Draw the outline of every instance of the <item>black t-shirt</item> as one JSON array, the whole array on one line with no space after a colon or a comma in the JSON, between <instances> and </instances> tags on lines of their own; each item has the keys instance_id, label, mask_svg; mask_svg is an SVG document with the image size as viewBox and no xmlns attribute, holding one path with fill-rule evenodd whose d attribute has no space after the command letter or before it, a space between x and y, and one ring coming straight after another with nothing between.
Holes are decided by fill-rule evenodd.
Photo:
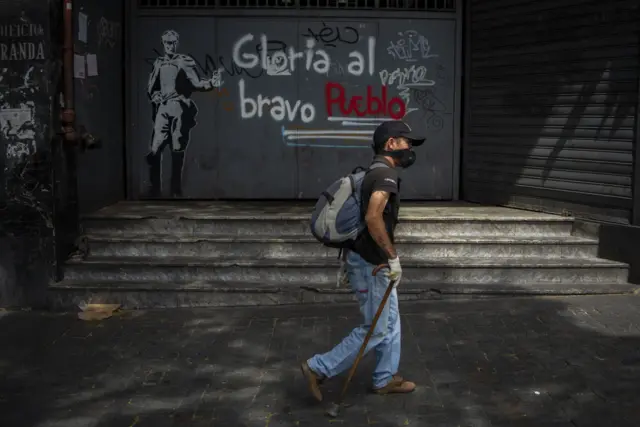
<instances>
[{"instance_id":1,"label":"black t-shirt","mask_svg":"<svg viewBox=\"0 0 640 427\"><path fill-rule=\"evenodd\" d=\"M389 161L382 156L375 156L372 162L383 162L390 167L378 167L369 171L362 182L362 209L363 215L366 215L371 194L376 191L384 191L390 193L390 197L384 210L383 215L383 219L388 233L392 243L394 242L394 231L398 221L399 203L399 193L400 181L398 172ZM351 249L368 262L375 265L383 264L388 262L388 256L372 237L366 227L365 229L355 241Z\"/></svg>"}]
</instances>

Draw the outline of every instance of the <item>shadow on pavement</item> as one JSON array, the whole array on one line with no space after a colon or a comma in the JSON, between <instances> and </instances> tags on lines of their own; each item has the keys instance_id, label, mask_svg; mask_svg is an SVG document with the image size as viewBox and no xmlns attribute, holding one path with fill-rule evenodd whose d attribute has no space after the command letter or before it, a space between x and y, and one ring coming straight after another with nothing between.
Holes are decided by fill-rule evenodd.
<instances>
[{"instance_id":1,"label":"shadow on pavement","mask_svg":"<svg viewBox=\"0 0 640 427\"><path fill-rule=\"evenodd\" d=\"M326 402L319 405L312 401L298 370L298 362L337 343L359 320L356 306L348 304L317 307L169 310L126 312L101 322L83 322L70 315L42 313L11 313L0 317L0 374L0 410L3 427L63 426L318 426L322 425L367 426L636 426L640 424L640 358L640 298L627 296L504 299L400 303L403 314L403 351L400 374L418 383L418 389L411 395L381 397L367 393L373 361L372 353L363 361L350 388L348 402L353 404L332 422L325 415L326 404L338 395L344 376L330 381L323 389Z\"/></svg>"}]
</instances>

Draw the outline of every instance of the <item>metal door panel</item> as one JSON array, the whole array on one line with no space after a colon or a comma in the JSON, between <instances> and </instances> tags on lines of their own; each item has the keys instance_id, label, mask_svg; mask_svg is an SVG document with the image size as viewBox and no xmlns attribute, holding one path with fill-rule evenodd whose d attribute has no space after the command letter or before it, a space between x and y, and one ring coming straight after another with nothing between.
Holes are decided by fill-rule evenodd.
<instances>
[{"instance_id":1,"label":"metal door panel","mask_svg":"<svg viewBox=\"0 0 640 427\"><path fill-rule=\"evenodd\" d=\"M217 42L220 58L225 60L224 84L222 90L223 96L218 98L216 112L218 123L215 133L219 148L216 154L215 180L213 197L253 199L287 199L296 197L297 181L296 152L282 143L281 129L290 114L300 115L300 108L294 112L298 98L298 88L295 78L285 70L280 70L280 54L275 55L276 64L271 61L275 53L291 48L299 50L295 31L295 21L258 19L220 18L217 24ZM240 55L252 55L248 61L258 57L258 65L243 64L245 69L232 65L234 46L238 46ZM262 35L266 35L267 56L267 70L261 64ZM279 110L283 101L287 106L284 111ZM263 103L258 105L258 97L262 97Z\"/></svg>"},{"instance_id":2,"label":"metal door panel","mask_svg":"<svg viewBox=\"0 0 640 427\"><path fill-rule=\"evenodd\" d=\"M397 112L399 100L405 107L404 121L427 134L427 144L417 149L418 162L404 173L403 197L409 199L448 199L453 197L455 98L455 19L386 19L371 14L365 19L341 18L337 12L327 18L232 16L218 16L208 13L137 17L134 24L133 74L134 114L129 144L129 176L133 198L179 197L213 199L313 199L333 181L359 165L366 166L372 158L371 137L376 125L396 115L387 110L392 100ZM154 120L147 85L155 60L163 55L162 33L171 28L180 36L178 49L202 80L217 75L216 87L208 91L195 91L184 98L198 109L192 128L178 134L178 150L187 146L182 174L172 166L172 137L168 135L162 161L162 194L148 192L154 168L146 159L152 145ZM344 99L334 103L332 113L327 112L327 87L344 91ZM257 64L234 64L233 48L246 35L251 35L239 49L238 61L257 59ZM293 69L280 67L288 61L289 47L303 54ZM170 188L174 174L182 176L182 194L177 194ZM322 70L318 49L325 51L330 63L328 70ZM354 60L360 53L364 61L363 73L358 76ZM306 69L307 40L312 40L310 70ZM262 34L269 41L265 58L260 52ZM386 92L384 108L376 110L376 101L382 99L383 85Z\"/></svg>"},{"instance_id":3,"label":"metal door panel","mask_svg":"<svg viewBox=\"0 0 640 427\"><path fill-rule=\"evenodd\" d=\"M427 136L426 143L415 149L417 157L416 163L410 168L402 172L402 197L408 199L449 199L453 197L454 110L455 66L455 20L387 20L380 27L380 38L379 57L377 64L378 72L383 73L390 90L402 98L405 102L407 113L403 119L414 129Z\"/></svg>"},{"instance_id":4,"label":"metal door panel","mask_svg":"<svg viewBox=\"0 0 640 427\"><path fill-rule=\"evenodd\" d=\"M373 56L369 52L369 39L376 43L379 25L377 21L341 20L300 20L298 24L298 38L300 46L306 46L307 40L311 39L317 52L315 58L322 58L325 53L330 65L327 72L322 67L322 63L317 62L319 69L297 73L300 97L315 108L315 120L310 123L300 122L288 125L283 136L285 144L298 150L299 188L298 198L316 198L332 182L359 166L368 166L373 153L371 148L372 134L376 124L381 122L381 114L366 112L367 87L372 88L375 95L379 97L380 85L375 68L370 76L368 62L375 61L376 49L372 47ZM340 108L347 108L350 100L357 96L363 97L359 107L360 113L344 114ZM344 94L344 103L327 102L327 96L336 100L341 90ZM328 108L332 110L329 115Z\"/></svg>"},{"instance_id":5,"label":"metal door panel","mask_svg":"<svg viewBox=\"0 0 640 427\"><path fill-rule=\"evenodd\" d=\"M171 180L180 174L179 154L185 147L182 180L183 196L188 198L205 197L211 195L201 190L211 181L211 174L203 167L210 159L210 153L215 152L217 140L214 136L215 126L214 91L189 91L188 76L196 76L192 81L201 82L212 77L212 72L207 68L206 55L214 49L215 19L208 17L191 17L187 18L147 18L139 20L137 26L137 54L134 58L137 68L135 86L137 101L137 119L130 147L133 179L138 185L132 189L141 197L176 197L171 191ZM175 84L180 95L160 104L155 115L151 95L158 92L159 86ZM151 194L148 188L153 184L152 175L157 169L157 164L149 160L153 151L161 158L162 195ZM178 35L177 56L164 62L163 34L170 37ZM149 93L149 84L153 77L154 88ZM206 147L206 155L202 157L203 147Z\"/></svg>"}]
</instances>

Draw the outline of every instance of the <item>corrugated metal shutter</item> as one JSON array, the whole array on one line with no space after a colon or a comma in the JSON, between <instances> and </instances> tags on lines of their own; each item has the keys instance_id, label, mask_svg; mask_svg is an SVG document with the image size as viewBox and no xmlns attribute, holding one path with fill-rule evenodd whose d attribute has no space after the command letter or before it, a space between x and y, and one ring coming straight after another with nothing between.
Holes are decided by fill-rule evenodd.
<instances>
[{"instance_id":1,"label":"corrugated metal shutter","mask_svg":"<svg viewBox=\"0 0 640 427\"><path fill-rule=\"evenodd\" d=\"M638 102L639 25L638 0L542 0L470 0L466 13L467 52L462 191L465 200L571 214L581 217L626 223L630 222L632 203L633 153L636 110Z\"/></svg>"}]
</instances>

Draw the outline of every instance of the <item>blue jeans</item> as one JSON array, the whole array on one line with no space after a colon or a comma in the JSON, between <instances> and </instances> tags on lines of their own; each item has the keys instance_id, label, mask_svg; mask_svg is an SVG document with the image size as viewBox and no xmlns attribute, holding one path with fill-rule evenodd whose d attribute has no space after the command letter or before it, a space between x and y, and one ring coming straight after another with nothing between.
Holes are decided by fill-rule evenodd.
<instances>
[{"instance_id":1,"label":"blue jeans","mask_svg":"<svg viewBox=\"0 0 640 427\"><path fill-rule=\"evenodd\" d=\"M389 279L384 275L384 271L380 271L377 276L373 276L372 272L375 266L367 262L354 252L349 251L346 260L346 267L351 289L356 295L364 321L330 351L323 354L316 354L307 361L310 369L319 374L329 377L333 377L350 368L354 362L389 283ZM395 288L391 293L379 318L375 329L365 350L365 355L374 347L376 355L376 366L373 373L373 388L381 388L388 384L398 370L401 353L401 326L397 293Z\"/></svg>"}]
</instances>

